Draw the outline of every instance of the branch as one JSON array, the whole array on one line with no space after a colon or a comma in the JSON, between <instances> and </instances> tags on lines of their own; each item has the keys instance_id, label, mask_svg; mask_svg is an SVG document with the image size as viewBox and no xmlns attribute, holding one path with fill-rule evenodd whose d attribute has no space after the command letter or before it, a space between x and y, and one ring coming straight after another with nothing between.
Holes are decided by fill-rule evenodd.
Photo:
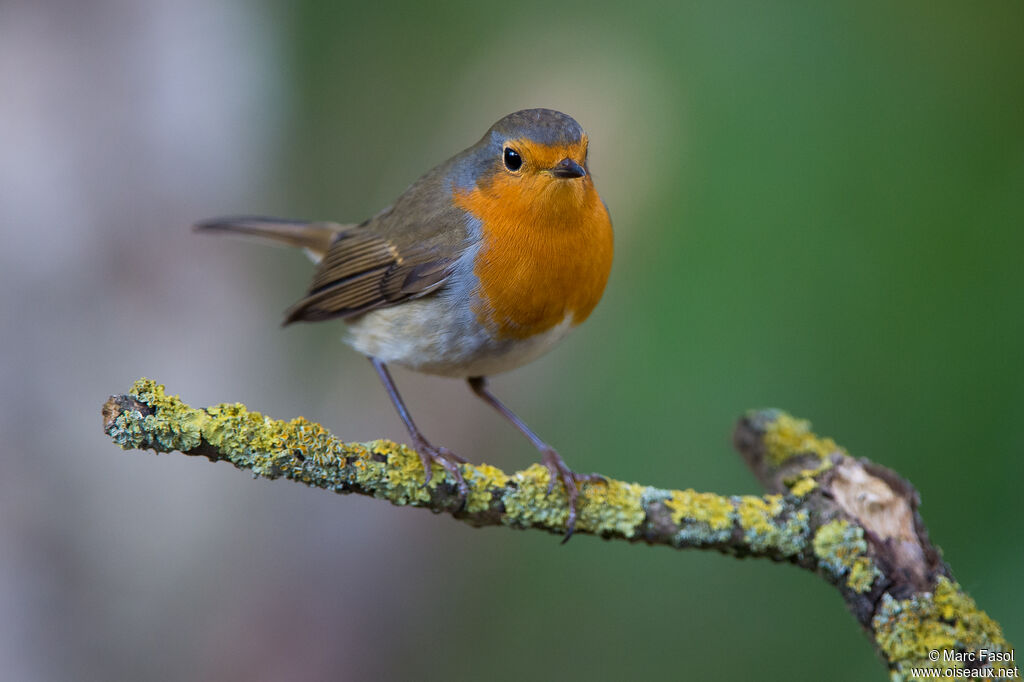
<instances>
[{"instance_id":1,"label":"branch","mask_svg":"<svg viewBox=\"0 0 1024 682\"><path fill-rule=\"evenodd\" d=\"M919 497L912 486L893 472L863 459L854 459L831 440L813 435L809 424L776 410L752 411L738 421L733 442L768 493L763 496L728 496L684 490L668 490L610 479L582 484L576 532L676 548L712 549L739 557L751 556L789 562L815 572L837 588L896 680L919 679L917 668L970 671L986 668L1014 675L1012 652L999 627L961 588L931 541L918 511ZM451 477L437 465L427 486L419 457L406 446L383 440L355 444L338 441L322 426L300 417L287 422L266 417L237 403L195 410L151 380L141 379L127 395L112 396L103 407L104 431L123 449L149 449L224 460L264 478L287 478L340 493L356 493L448 514L473 526L501 525L563 534L567 515L565 489L559 485L548 495L548 470L539 464L509 475L491 465L461 465L470 495L462 500Z\"/></svg>"}]
</instances>

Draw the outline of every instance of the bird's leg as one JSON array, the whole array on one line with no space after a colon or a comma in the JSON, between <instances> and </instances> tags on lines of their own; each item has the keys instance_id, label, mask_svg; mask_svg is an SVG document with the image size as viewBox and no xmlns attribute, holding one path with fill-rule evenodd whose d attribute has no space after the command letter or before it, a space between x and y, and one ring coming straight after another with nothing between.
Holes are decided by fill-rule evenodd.
<instances>
[{"instance_id":1,"label":"bird's leg","mask_svg":"<svg viewBox=\"0 0 1024 682\"><path fill-rule=\"evenodd\" d=\"M549 495L558 479L565 485L568 499L568 508L567 530L563 543L569 540L574 530L577 517L577 509L576 504L579 492L578 485L584 481L604 481L603 477L598 474L583 474L572 472L554 448L543 441L514 413L487 389L486 377L472 377L467 380L471 390L479 397L503 416L541 452L543 463L550 471L550 479L547 491Z\"/></svg>"},{"instance_id":2,"label":"bird's leg","mask_svg":"<svg viewBox=\"0 0 1024 682\"><path fill-rule=\"evenodd\" d=\"M385 363L375 357L367 356L377 372L391 400L408 431L425 470L425 485L430 482L432 475L432 463L437 463L452 475L456 482L460 495L465 499L469 494L468 488L458 465L467 461L446 448L435 446L426 439L415 424L399 393L392 377Z\"/></svg>"}]
</instances>

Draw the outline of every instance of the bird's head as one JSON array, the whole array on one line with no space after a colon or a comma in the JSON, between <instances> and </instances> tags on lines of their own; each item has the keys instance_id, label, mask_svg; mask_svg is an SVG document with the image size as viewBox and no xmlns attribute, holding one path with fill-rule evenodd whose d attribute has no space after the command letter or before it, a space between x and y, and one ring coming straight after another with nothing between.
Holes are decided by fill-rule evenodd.
<instances>
[{"instance_id":1,"label":"bird's head","mask_svg":"<svg viewBox=\"0 0 1024 682\"><path fill-rule=\"evenodd\" d=\"M579 124L571 116L549 109L527 109L507 115L492 126L478 143L465 152L462 161L455 166L457 192L479 193L500 201L510 208L537 209L556 215L579 210L599 201L587 166L588 138Z\"/></svg>"}]
</instances>

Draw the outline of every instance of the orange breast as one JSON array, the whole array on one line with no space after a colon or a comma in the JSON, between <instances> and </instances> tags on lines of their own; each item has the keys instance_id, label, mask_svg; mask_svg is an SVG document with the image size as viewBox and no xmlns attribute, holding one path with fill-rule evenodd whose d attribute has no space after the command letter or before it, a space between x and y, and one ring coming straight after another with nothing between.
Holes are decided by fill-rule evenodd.
<instances>
[{"instance_id":1,"label":"orange breast","mask_svg":"<svg viewBox=\"0 0 1024 682\"><path fill-rule=\"evenodd\" d=\"M489 181L468 191L455 193L455 203L478 218L482 225L482 241L474 271L480 283L480 298L474 310L478 321L500 338L523 339L551 329L571 315L574 326L586 319L601 298L610 270L613 253L613 239L610 218L589 176L578 179L560 179L547 174L516 178L498 171Z\"/></svg>"}]
</instances>

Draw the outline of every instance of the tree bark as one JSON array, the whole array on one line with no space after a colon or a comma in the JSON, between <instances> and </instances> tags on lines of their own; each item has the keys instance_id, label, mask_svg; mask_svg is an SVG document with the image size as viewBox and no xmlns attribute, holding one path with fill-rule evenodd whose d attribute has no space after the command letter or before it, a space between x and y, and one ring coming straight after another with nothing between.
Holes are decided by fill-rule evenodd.
<instances>
[{"instance_id":1,"label":"tree bark","mask_svg":"<svg viewBox=\"0 0 1024 682\"><path fill-rule=\"evenodd\" d=\"M775 409L748 412L736 425L733 442L768 493L759 497L664 489L611 479L581 484L576 532L669 547L711 549L739 557L760 557L786 561L816 573L837 588L888 667L893 680L980 676L1019 678L1012 651L999 627L962 589L930 540L918 510L919 498L915 489L897 474L865 459L854 459L830 439L815 436L808 423ZM103 407L104 430L121 448L179 452L228 462L266 478L287 478L340 493L357 493L447 514L474 526L499 525L564 534L568 502L561 484L548 493L549 473L540 463L510 475L490 465L461 465L470 493L463 500L450 474L437 466L427 486L419 457L410 448L385 440L357 444L338 441L322 426L300 417L289 421L268 418L237 403L193 409L152 380L142 379L125 395L112 396Z\"/></svg>"}]
</instances>

